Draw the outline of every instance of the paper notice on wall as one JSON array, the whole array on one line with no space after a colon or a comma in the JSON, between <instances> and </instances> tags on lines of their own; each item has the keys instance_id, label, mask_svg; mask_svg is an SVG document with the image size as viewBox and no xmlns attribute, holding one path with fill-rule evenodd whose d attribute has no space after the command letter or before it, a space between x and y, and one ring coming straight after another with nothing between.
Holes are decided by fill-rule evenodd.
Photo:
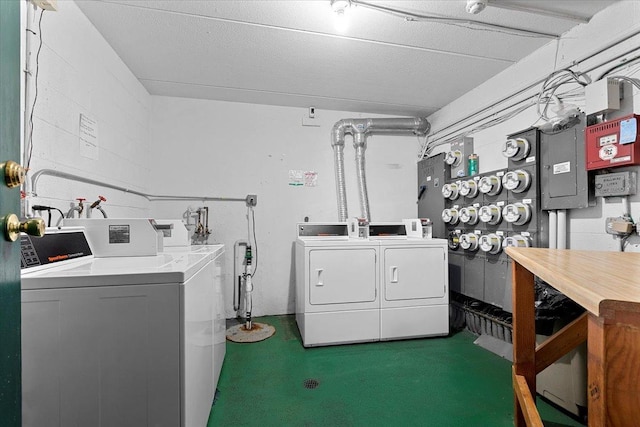
<instances>
[{"instance_id":1,"label":"paper notice on wall","mask_svg":"<svg viewBox=\"0 0 640 427\"><path fill-rule=\"evenodd\" d=\"M307 187L315 187L317 184L317 172L313 171L305 171L304 174L304 185Z\"/></svg>"},{"instance_id":2,"label":"paper notice on wall","mask_svg":"<svg viewBox=\"0 0 640 427\"><path fill-rule=\"evenodd\" d=\"M98 161L98 128L97 121L83 114L80 114L79 129L80 156Z\"/></svg>"},{"instance_id":3,"label":"paper notice on wall","mask_svg":"<svg viewBox=\"0 0 640 427\"><path fill-rule=\"evenodd\" d=\"M303 186L304 184L304 171L300 170L289 170L289 185L292 186Z\"/></svg>"},{"instance_id":4,"label":"paper notice on wall","mask_svg":"<svg viewBox=\"0 0 640 427\"><path fill-rule=\"evenodd\" d=\"M317 186L317 172L313 171L293 170L289 170L289 185L299 187L297 186L313 187Z\"/></svg>"}]
</instances>

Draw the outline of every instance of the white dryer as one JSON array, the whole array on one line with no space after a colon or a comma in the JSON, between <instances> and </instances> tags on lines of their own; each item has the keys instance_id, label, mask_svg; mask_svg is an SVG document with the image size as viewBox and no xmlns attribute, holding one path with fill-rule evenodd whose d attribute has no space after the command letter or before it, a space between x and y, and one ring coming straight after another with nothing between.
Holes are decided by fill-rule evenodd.
<instances>
[{"instance_id":1,"label":"white dryer","mask_svg":"<svg viewBox=\"0 0 640 427\"><path fill-rule=\"evenodd\" d=\"M372 225L370 238L348 238L347 223L314 224L302 223L298 227L295 255L296 275L296 317L304 347L361 342L446 335L449 331L449 317L448 262L447 241L443 239L413 239L406 236L403 223Z\"/></svg>"},{"instance_id":2,"label":"white dryer","mask_svg":"<svg viewBox=\"0 0 640 427\"><path fill-rule=\"evenodd\" d=\"M380 339L384 340L445 335L449 334L448 248L446 239L412 239L405 236L401 238L380 238L380 278L381 286L380 309Z\"/></svg>"},{"instance_id":3,"label":"white dryer","mask_svg":"<svg viewBox=\"0 0 640 427\"><path fill-rule=\"evenodd\" d=\"M214 395L213 370L213 311L214 289L210 278L215 276L215 260L225 251L222 245L210 253L164 253L154 256L118 258L94 258L83 232L76 229L50 234L38 240L22 235L23 274L22 285L23 425L136 425L178 426L206 425Z\"/></svg>"},{"instance_id":4,"label":"white dryer","mask_svg":"<svg viewBox=\"0 0 640 427\"><path fill-rule=\"evenodd\" d=\"M378 245L365 240L350 240L345 236L326 236L318 238L311 236L301 236L296 241L296 318L301 334L304 346L313 346L370 341L379 340L379 294ZM346 223L343 229L346 233Z\"/></svg>"}]
</instances>

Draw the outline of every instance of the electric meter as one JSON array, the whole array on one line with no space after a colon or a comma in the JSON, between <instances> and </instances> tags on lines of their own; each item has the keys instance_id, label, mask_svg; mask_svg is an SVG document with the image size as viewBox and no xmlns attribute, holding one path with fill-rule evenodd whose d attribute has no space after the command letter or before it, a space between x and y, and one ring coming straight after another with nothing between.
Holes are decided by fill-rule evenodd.
<instances>
[{"instance_id":1,"label":"electric meter","mask_svg":"<svg viewBox=\"0 0 640 427\"><path fill-rule=\"evenodd\" d=\"M441 190L443 197L448 199L450 200L454 200L458 198L459 191L458 184L456 183L447 183L449 184L444 184Z\"/></svg>"},{"instance_id":2,"label":"electric meter","mask_svg":"<svg viewBox=\"0 0 640 427\"><path fill-rule=\"evenodd\" d=\"M459 220L463 223L470 225L475 225L478 221L478 212L477 208L473 206L463 207L465 208L460 209L459 214Z\"/></svg>"},{"instance_id":3,"label":"electric meter","mask_svg":"<svg viewBox=\"0 0 640 427\"><path fill-rule=\"evenodd\" d=\"M460 165L462 160L462 152L458 150L454 150L456 151L451 151L447 152L444 159L445 163L451 166L455 167Z\"/></svg>"},{"instance_id":4,"label":"electric meter","mask_svg":"<svg viewBox=\"0 0 640 427\"><path fill-rule=\"evenodd\" d=\"M467 251L477 251L478 247L478 240L479 242L478 236L474 233L467 233L465 234L461 234L459 239L460 247Z\"/></svg>"},{"instance_id":5,"label":"electric meter","mask_svg":"<svg viewBox=\"0 0 640 427\"><path fill-rule=\"evenodd\" d=\"M444 209L442 212L442 220L446 223L451 225L455 225L458 222L459 218L458 210L455 208L447 208L449 209Z\"/></svg>"},{"instance_id":6,"label":"electric meter","mask_svg":"<svg viewBox=\"0 0 640 427\"><path fill-rule=\"evenodd\" d=\"M519 202L508 204L503 208L502 215L505 220L506 221L515 225L521 225L525 224L530 220L531 216L531 209L529 205Z\"/></svg>"},{"instance_id":7,"label":"electric meter","mask_svg":"<svg viewBox=\"0 0 640 427\"><path fill-rule=\"evenodd\" d=\"M487 195L492 196L497 194L501 192L502 187L502 183L499 177L495 175L490 175L481 178L478 184L480 192Z\"/></svg>"},{"instance_id":8,"label":"electric meter","mask_svg":"<svg viewBox=\"0 0 640 427\"><path fill-rule=\"evenodd\" d=\"M459 194L465 197L469 198L473 198L477 196L478 192L478 185L475 179L470 179L468 180L464 180L460 183L459 190Z\"/></svg>"},{"instance_id":9,"label":"electric meter","mask_svg":"<svg viewBox=\"0 0 640 427\"><path fill-rule=\"evenodd\" d=\"M485 235L483 235L480 238L479 245L481 250L490 254L498 254L502 249L502 238L500 235L493 233Z\"/></svg>"},{"instance_id":10,"label":"electric meter","mask_svg":"<svg viewBox=\"0 0 640 427\"><path fill-rule=\"evenodd\" d=\"M525 159L529 155L530 149L530 145L527 139L524 138L508 139L503 145L502 152L504 156L510 159L515 161L519 161Z\"/></svg>"},{"instance_id":11,"label":"electric meter","mask_svg":"<svg viewBox=\"0 0 640 427\"><path fill-rule=\"evenodd\" d=\"M519 235L510 236L505 238L502 243L503 248L510 247L531 247L531 242L530 238L524 236L517 234Z\"/></svg>"},{"instance_id":12,"label":"electric meter","mask_svg":"<svg viewBox=\"0 0 640 427\"><path fill-rule=\"evenodd\" d=\"M501 221L502 217L502 211L499 206L493 205L486 205L481 207L479 211L479 220L490 225L496 225Z\"/></svg>"},{"instance_id":13,"label":"electric meter","mask_svg":"<svg viewBox=\"0 0 640 427\"><path fill-rule=\"evenodd\" d=\"M531 177L530 173L524 170L518 169L519 170L510 171L505 174L502 179L502 183L505 188L515 193L521 193L525 191L529 188L531 181Z\"/></svg>"},{"instance_id":14,"label":"electric meter","mask_svg":"<svg viewBox=\"0 0 640 427\"><path fill-rule=\"evenodd\" d=\"M448 233L448 247L453 250L457 250L459 248L460 242L459 240L460 236L460 232L455 230Z\"/></svg>"}]
</instances>

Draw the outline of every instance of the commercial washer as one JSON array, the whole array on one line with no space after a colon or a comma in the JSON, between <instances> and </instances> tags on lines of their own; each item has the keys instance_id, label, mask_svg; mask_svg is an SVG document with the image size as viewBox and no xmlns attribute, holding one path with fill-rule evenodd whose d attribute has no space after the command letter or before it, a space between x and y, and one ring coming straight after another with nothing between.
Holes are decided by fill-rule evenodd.
<instances>
[{"instance_id":1,"label":"commercial washer","mask_svg":"<svg viewBox=\"0 0 640 427\"><path fill-rule=\"evenodd\" d=\"M215 272L225 248L220 245L205 252L163 253L152 256L95 258L82 229L74 228L51 233L39 240L22 235L22 329L23 421L25 426L55 425L182 426L206 425L214 396L214 310L215 282L221 275Z\"/></svg>"}]
</instances>

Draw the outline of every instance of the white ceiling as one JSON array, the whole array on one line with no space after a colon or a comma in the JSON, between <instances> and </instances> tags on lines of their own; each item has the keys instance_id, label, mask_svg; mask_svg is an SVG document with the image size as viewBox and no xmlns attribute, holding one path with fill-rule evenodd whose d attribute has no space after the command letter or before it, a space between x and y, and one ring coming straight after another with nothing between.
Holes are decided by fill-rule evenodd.
<instances>
[{"instance_id":1,"label":"white ceiling","mask_svg":"<svg viewBox=\"0 0 640 427\"><path fill-rule=\"evenodd\" d=\"M79 6L151 94L276 105L400 115L427 116L552 40L548 38L516 35L499 30L430 22L407 21L401 17L359 5L348 10L349 26L344 33L336 31L334 14L328 0L198 0L140 0L77 0ZM560 35L581 22L575 20L504 8L499 5L526 7L570 14L587 20L614 1L552 1L490 0L489 6L479 15L465 13L465 0L443 1L370 1L374 5L391 7L416 14L459 18L546 32Z\"/></svg>"}]
</instances>

